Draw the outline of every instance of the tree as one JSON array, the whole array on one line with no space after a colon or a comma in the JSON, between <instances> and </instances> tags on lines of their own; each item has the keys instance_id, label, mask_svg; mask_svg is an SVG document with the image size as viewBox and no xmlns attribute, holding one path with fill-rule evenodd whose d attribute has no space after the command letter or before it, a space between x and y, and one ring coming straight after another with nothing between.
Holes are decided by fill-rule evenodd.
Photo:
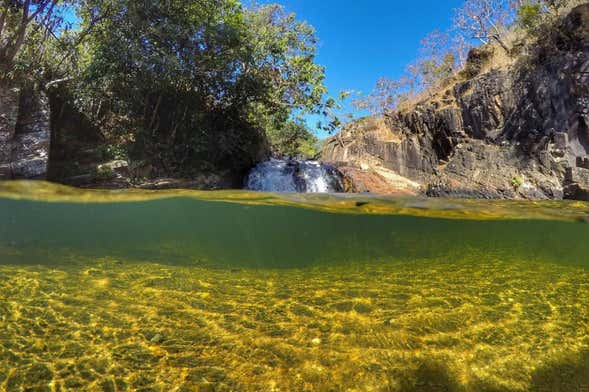
<instances>
[{"instance_id":1,"label":"tree","mask_svg":"<svg viewBox=\"0 0 589 392\"><path fill-rule=\"evenodd\" d=\"M322 109L320 113L322 116L324 121L318 121L316 128L332 134L340 130L343 126L354 118L353 114L347 111L347 101L351 96L361 94L353 90L343 90L345 91L340 91L337 97L328 97L322 105ZM352 102L352 106L354 106L354 102Z\"/></svg>"},{"instance_id":2,"label":"tree","mask_svg":"<svg viewBox=\"0 0 589 392\"><path fill-rule=\"evenodd\" d=\"M484 44L494 41L497 43L508 53L509 49L505 41L505 35L513 17L513 13L510 7L509 1L503 0L466 0L463 6L455 10L454 24L457 29L465 34L468 39L473 39L478 40Z\"/></svg>"},{"instance_id":3,"label":"tree","mask_svg":"<svg viewBox=\"0 0 589 392\"><path fill-rule=\"evenodd\" d=\"M302 121L288 121L277 129L273 129L268 132L269 139L274 153L280 156L294 157L298 156L313 157L318 153L316 146L318 142L317 137L313 135L309 128Z\"/></svg>"},{"instance_id":4,"label":"tree","mask_svg":"<svg viewBox=\"0 0 589 392\"><path fill-rule=\"evenodd\" d=\"M517 24L521 27L528 30L535 28L540 22L542 18L542 7L540 3L533 3L529 2L522 5L518 10L518 19Z\"/></svg>"},{"instance_id":5,"label":"tree","mask_svg":"<svg viewBox=\"0 0 589 392\"><path fill-rule=\"evenodd\" d=\"M374 114L385 114L395 109L396 109L403 86L401 82L396 80L383 77L377 80L375 88L369 95L364 98L354 101L355 107L360 110L368 110Z\"/></svg>"},{"instance_id":6,"label":"tree","mask_svg":"<svg viewBox=\"0 0 589 392\"><path fill-rule=\"evenodd\" d=\"M261 80L265 82L266 96L269 105L285 110L300 109L310 112L318 113L321 109L322 99L327 90L323 84L325 68L315 63L315 56L317 41L314 29L306 23L297 21L294 14L285 12L284 7L273 4L245 11L247 30L248 34L244 38L242 42L247 53L242 77L247 80Z\"/></svg>"},{"instance_id":7,"label":"tree","mask_svg":"<svg viewBox=\"0 0 589 392\"><path fill-rule=\"evenodd\" d=\"M15 60L25 46L27 39L33 34L41 31L42 42L47 40L49 36L54 35L63 22L63 13L70 3L66 1L50 0L2 0L0 7L0 65L3 77L14 70L15 64Z\"/></svg>"},{"instance_id":8,"label":"tree","mask_svg":"<svg viewBox=\"0 0 589 392\"><path fill-rule=\"evenodd\" d=\"M462 6L455 10L454 25L451 31L435 30L421 40L420 56L406 67L405 73L396 79L383 78L379 79L373 91L367 96L354 102L357 109L369 110L374 114L382 114L395 109L400 105L417 97L424 92L433 92L435 88L448 79L460 68L464 68L469 51L477 41L484 44L494 42L500 45L505 51L510 52L505 38L507 33L517 22L521 27L530 28L543 23L547 14L557 16L562 8L571 4L572 0L465 0Z\"/></svg>"},{"instance_id":9,"label":"tree","mask_svg":"<svg viewBox=\"0 0 589 392\"><path fill-rule=\"evenodd\" d=\"M372 113L381 115L396 109L402 103L412 98L421 91L431 89L451 76L455 72L457 61L457 56L461 55L462 47L459 52L452 44L452 39L448 33L436 30L421 40L421 57L406 67L405 74L397 79L381 78L377 81L375 88L368 96L354 101L356 108L360 110L368 110Z\"/></svg>"},{"instance_id":10,"label":"tree","mask_svg":"<svg viewBox=\"0 0 589 392\"><path fill-rule=\"evenodd\" d=\"M56 85L72 79L77 47L86 37L94 25L99 19L98 15L93 11L93 0L0 0L0 79L11 78L22 84L26 81L33 81L49 88ZM87 16L88 22L85 29L73 29L76 12ZM102 14L101 18L106 18L109 14Z\"/></svg>"},{"instance_id":11,"label":"tree","mask_svg":"<svg viewBox=\"0 0 589 392\"><path fill-rule=\"evenodd\" d=\"M276 5L246 9L236 0L215 0L203 2L188 0L145 0L140 3L129 0L93 0L92 15L112 15L97 22L80 49L80 76L75 90L75 101L83 112L90 114L92 120L110 136L129 144L131 154L143 159L153 159L168 172L175 172L207 162L232 163L254 151L263 132L282 129L294 111L318 112L322 105L324 69L315 63L315 39L313 29ZM82 13L82 29L92 23L92 17Z\"/></svg>"},{"instance_id":12,"label":"tree","mask_svg":"<svg viewBox=\"0 0 589 392\"><path fill-rule=\"evenodd\" d=\"M422 56L414 64L415 70L419 83L421 89L427 89L435 87L438 83L450 77L454 71L459 54L455 54L455 48L451 45L452 39L448 33L435 30L420 41L421 45L420 52Z\"/></svg>"},{"instance_id":13,"label":"tree","mask_svg":"<svg viewBox=\"0 0 589 392\"><path fill-rule=\"evenodd\" d=\"M465 37L461 34L457 34L452 37L451 48L451 52L456 55L456 60L458 63L458 67L463 68L466 64L466 60L468 56L468 53L472 47L472 46Z\"/></svg>"},{"instance_id":14,"label":"tree","mask_svg":"<svg viewBox=\"0 0 589 392\"><path fill-rule=\"evenodd\" d=\"M450 39L449 34L436 29L425 37L420 41L420 52L425 56L434 60L439 61L446 53L449 49L449 45Z\"/></svg>"},{"instance_id":15,"label":"tree","mask_svg":"<svg viewBox=\"0 0 589 392\"><path fill-rule=\"evenodd\" d=\"M422 77L422 87L425 89L432 89L442 81L450 77L454 71L456 61L454 55L447 51L440 60L430 58L426 58L419 61L420 72Z\"/></svg>"}]
</instances>

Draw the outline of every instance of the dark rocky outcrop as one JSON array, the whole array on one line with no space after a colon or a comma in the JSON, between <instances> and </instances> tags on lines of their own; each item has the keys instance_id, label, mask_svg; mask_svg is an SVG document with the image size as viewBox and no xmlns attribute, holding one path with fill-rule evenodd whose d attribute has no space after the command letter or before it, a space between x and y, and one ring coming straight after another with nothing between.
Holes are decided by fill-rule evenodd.
<instances>
[{"instance_id":1,"label":"dark rocky outcrop","mask_svg":"<svg viewBox=\"0 0 589 392\"><path fill-rule=\"evenodd\" d=\"M422 191L431 196L548 199L581 196L582 191L565 191L568 185L582 189L589 184L584 173L589 173L589 100L589 3L576 8L533 47L509 64L485 67L481 65L492 58L492 48L482 47L471 52L466 68L443 89L409 108L388 114L383 119L368 118L354 123L326 142L322 155L323 160L341 165L371 168L385 168L422 185ZM573 178L564 178L568 168Z\"/></svg>"},{"instance_id":2,"label":"dark rocky outcrop","mask_svg":"<svg viewBox=\"0 0 589 392\"><path fill-rule=\"evenodd\" d=\"M47 97L43 93L30 88L21 89L5 84L0 86L0 179L42 179L46 178L49 154L50 132L49 106Z\"/></svg>"}]
</instances>

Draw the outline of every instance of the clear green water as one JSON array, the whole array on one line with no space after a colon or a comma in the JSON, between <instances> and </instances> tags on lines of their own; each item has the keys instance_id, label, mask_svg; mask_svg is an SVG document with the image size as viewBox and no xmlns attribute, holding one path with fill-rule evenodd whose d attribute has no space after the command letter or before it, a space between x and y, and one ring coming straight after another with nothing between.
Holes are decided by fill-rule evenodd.
<instances>
[{"instance_id":1,"label":"clear green water","mask_svg":"<svg viewBox=\"0 0 589 392\"><path fill-rule=\"evenodd\" d=\"M272 195L243 192L85 192L43 183L0 183L0 390L79 391L553 391L589 391L589 204L549 202L537 203L369 198L360 196Z\"/></svg>"}]
</instances>

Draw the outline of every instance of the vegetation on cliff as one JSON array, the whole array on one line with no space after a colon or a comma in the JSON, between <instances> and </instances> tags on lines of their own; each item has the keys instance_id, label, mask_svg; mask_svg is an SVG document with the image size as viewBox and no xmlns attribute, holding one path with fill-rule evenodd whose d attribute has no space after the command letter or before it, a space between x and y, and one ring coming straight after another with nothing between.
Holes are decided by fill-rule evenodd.
<instances>
[{"instance_id":1,"label":"vegetation on cliff","mask_svg":"<svg viewBox=\"0 0 589 392\"><path fill-rule=\"evenodd\" d=\"M553 29L553 24L568 10L583 2L579 0L466 0L461 7L456 9L452 25L447 31L436 30L421 40L420 57L406 67L405 73L397 79L381 77L371 93L355 101L356 108L366 109L375 114L383 114L393 110L406 108L418 102L432 97L438 90L446 88L458 79L465 80L477 75L485 64L500 65L518 57L532 43L539 37L546 35L547 31ZM474 52L469 56L471 49L481 45L485 47L482 51Z\"/></svg>"},{"instance_id":2,"label":"vegetation on cliff","mask_svg":"<svg viewBox=\"0 0 589 392\"><path fill-rule=\"evenodd\" d=\"M148 161L163 174L175 175L219 168L239 172L263 157L268 151L268 136L275 150L285 154L310 153L315 142L309 131L292 120L295 114L320 112L324 105L324 69L315 62L316 38L312 27L276 5L246 7L236 0L220 0L201 2L152 0L141 2L125 0L23 0L3 2L0 11L0 56L3 82L27 83L46 90L62 104L82 113L90 126L98 130L103 143L135 160Z\"/></svg>"}]
</instances>

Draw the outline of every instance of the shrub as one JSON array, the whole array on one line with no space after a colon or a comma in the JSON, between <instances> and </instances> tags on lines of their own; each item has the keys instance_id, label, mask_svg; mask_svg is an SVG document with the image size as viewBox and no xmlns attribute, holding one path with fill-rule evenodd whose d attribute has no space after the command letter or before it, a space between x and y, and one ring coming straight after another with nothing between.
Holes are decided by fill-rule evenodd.
<instances>
[{"instance_id":1,"label":"shrub","mask_svg":"<svg viewBox=\"0 0 589 392\"><path fill-rule=\"evenodd\" d=\"M513 187L516 191L522 186L524 182L524 178L521 176L516 176L512 179L511 183Z\"/></svg>"},{"instance_id":2,"label":"shrub","mask_svg":"<svg viewBox=\"0 0 589 392\"><path fill-rule=\"evenodd\" d=\"M531 30L538 26L541 21L542 17L542 8L540 4L527 3L521 7L518 11L518 25L523 28L527 30Z\"/></svg>"}]
</instances>

